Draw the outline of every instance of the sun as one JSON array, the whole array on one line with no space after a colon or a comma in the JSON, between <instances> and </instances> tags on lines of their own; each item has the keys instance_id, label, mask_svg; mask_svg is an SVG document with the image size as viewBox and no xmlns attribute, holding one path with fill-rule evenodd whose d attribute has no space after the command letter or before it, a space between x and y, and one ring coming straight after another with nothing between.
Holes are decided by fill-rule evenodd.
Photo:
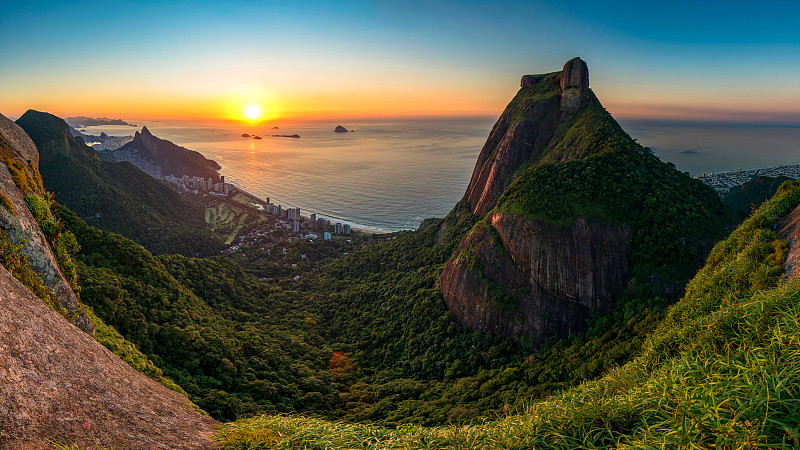
<instances>
[{"instance_id":1,"label":"sun","mask_svg":"<svg viewBox=\"0 0 800 450\"><path fill-rule=\"evenodd\" d=\"M247 119L251 121L257 120L261 117L262 113L261 108L255 105L250 105L245 108L244 114Z\"/></svg>"}]
</instances>

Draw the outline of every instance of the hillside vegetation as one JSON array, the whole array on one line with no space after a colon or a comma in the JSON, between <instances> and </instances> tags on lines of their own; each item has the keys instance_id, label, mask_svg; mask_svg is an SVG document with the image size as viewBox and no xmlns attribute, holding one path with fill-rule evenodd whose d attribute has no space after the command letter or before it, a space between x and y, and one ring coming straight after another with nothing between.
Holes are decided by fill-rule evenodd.
<instances>
[{"instance_id":1,"label":"hillside vegetation","mask_svg":"<svg viewBox=\"0 0 800 450\"><path fill-rule=\"evenodd\" d=\"M791 179L785 176L772 177L764 176L759 176L739 186L734 186L727 192L721 195L723 203L736 210L743 218L747 216L763 202L773 196L782 183Z\"/></svg>"},{"instance_id":2,"label":"hillside vegetation","mask_svg":"<svg viewBox=\"0 0 800 450\"><path fill-rule=\"evenodd\" d=\"M409 425L393 428L333 422L302 416L264 415L225 425L217 439L225 449L408 448L652 448L690 447L695 448L797 448L800 444L800 337L800 280L788 280L781 274L787 248L774 232L778 222L800 204L800 182L788 182L725 240L715 246L705 265L688 284L685 296L673 306L646 339L640 356L619 368L608 370L602 378L579 385L547 400L531 404L524 413L472 425L428 427Z\"/></svg>"},{"instance_id":3,"label":"hillside vegetation","mask_svg":"<svg viewBox=\"0 0 800 450\"><path fill-rule=\"evenodd\" d=\"M83 301L94 308L96 314L138 346L165 374L188 392L191 399L217 419L228 420L261 412L284 413L305 412L332 419L393 425L404 423L435 425L450 422L462 423L521 410L530 401L596 376L625 362L640 349L644 336L660 319L669 300L661 298L624 302L614 314L596 317L589 331L565 341L554 340L538 355L495 335L464 330L444 305L436 289L436 280L457 241L475 221L463 202L445 219L425 221L417 232L331 241L300 241L287 245L286 254L248 249L246 255L200 259L173 255L156 257L125 237L93 228L65 210L61 215L67 229L73 231L81 248L76 258Z\"/></svg>"},{"instance_id":4,"label":"hillside vegetation","mask_svg":"<svg viewBox=\"0 0 800 450\"><path fill-rule=\"evenodd\" d=\"M203 206L194 204L161 182L149 176L128 162L118 163L103 161L93 149L74 139L69 132L69 126L61 119L50 114L30 110L18 119L17 123L31 137L40 153L39 169L46 189L54 193L57 201L70 209L93 225L119 233L133 239L155 253L178 253L190 255L209 255L218 253L223 244L206 227Z\"/></svg>"},{"instance_id":5,"label":"hillside vegetation","mask_svg":"<svg viewBox=\"0 0 800 450\"><path fill-rule=\"evenodd\" d=\"M496 211L503 212L562 225L571 223L578 217L632 223L637 231L631 247L631 274L640 286L646 284L654 272L667 280L677 281L682 287L701 265L710 244L723 236L732 219L713 190L698 180L676 170L674 164L661 162L651 151L633 141L599 103L595 102L584 107L562 140L571 142L569 146L558 143L553 148L567 147L587 156L566 161L545 161L531 164L521 170L519 175L498 200Z\"/></svg>"}]
</instances>

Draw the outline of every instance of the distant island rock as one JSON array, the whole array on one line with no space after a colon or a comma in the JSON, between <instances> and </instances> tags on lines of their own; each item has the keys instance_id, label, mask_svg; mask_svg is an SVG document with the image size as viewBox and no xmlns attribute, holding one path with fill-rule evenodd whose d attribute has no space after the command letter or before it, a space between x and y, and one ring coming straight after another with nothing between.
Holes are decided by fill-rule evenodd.
<instances>
[{"instance_id":1,"label":"distant island rock","mask_svg":"<svg viewBox=\"0 0 800 450\"><path fill-rule=\"evenodd\" d=\"M275 126L276 127L272 127L272 129L279 129L279 127Z\"/></svg>"},{"instance_id":2,"label":"distant island rock","mask_svg":"<svg viewBox=\"0 0 800 450\"><path fill-rule=\"evenodd\" d=\"M70 117L65 119L68 124L76 128L83 128L89 126L112 125L129 125L128 123L120 119L111 119L103 117L101 118L92 118L84 116L78 116L74 117Z\"/></svg>"},{"instance_id":3,"label":"distant island rock","mask_svg":"<svg viewBox=\"0 0 800 450\"><path fill-rule=\"evenodd\" d=\"M263 139L262 138L261 136L255 135L254 134L253 138L259 140Z\"/></svg>"},{"instance_id":4,"label":"distant island rock","mask_svg":"<svg viewBox=\"0 0 800 450\"><path fill-rule=\"evenodd\" d=\"M246 133L244 133L240 136L243 137L250 137L250 135Z\"/></svg>"},{"instance_id":5,"label":"distant island rock","mask_svg":"<svg viewBox=\"0 0 800 450\"><path fill-rule=\"evenodd\" d=\"M277 135L272 135L272 137L278 137L295 138L300 138L300 135L295 134L291 135L279 135L275 134Z\"/></svg>"},{"instance_id":6,"label":"distant island rock","mask_svg":"<svg viewBox=\"0 0 800 450\"><path fill-rule=\"evenodd\" d=\"M348 132L348 130L342 126L340 125L339 125L335 128L334 132L340 133L344 133Z\"/></svg>"}]
</instances>

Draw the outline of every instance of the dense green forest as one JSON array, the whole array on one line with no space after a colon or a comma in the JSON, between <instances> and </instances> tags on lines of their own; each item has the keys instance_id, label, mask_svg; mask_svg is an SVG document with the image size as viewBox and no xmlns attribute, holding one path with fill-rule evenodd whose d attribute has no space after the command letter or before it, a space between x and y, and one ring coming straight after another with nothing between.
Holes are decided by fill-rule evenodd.
<instances>
[{"instance_id":1,"label":"dense green forest","mask_svg":"<svg viewBox=\"0 0 800 450\"><path fill-rule=\"evenodd\" d=\"M787 244L776 235L774 227L800 203L800 182L785 183L773 198L713 250L706 264L689 283L684 297L653 323L636 358L619 367L606 370L601 378L574 387L541 402L531 402L522 414L502 415L492 420L470 424L429 427L409 426L391 428L329 421L300 416L264 415L225 425L217 439L224 449L261 449L478 448L495 449L544 448L762 448L791 449L800 446L800 417L798 410L800 375L800 301L800 281L782 276Z\"/></svg>"},{"instance_id":2,"label":"dense green forest","mask_svg":"<svg viewBox=\"0 0 800 450\"><path fill-rule=\"evenodd\" d=\"M290 243L286 252L194 258L177 255L153 256L139 245L119 235L92 227L67 210L60 213L66 228L74 233L81 249L76 257L82 301L146 354L202 408L221 421L262 412L310 412L324 417L389 424L405 423L436 424L452 421L461 422L519 410L528 402L595 376L624 362L637 352L644 336L661 317L668 298L624 303L613 315L597 317L590 331L566 341L553 341L542 353L534 354L520 346L491 334L465 331L446 308L434 284L460 236L476 222L463 202L446 219L426 220L418 231L326 241Z\"/></svg>"},{"instance_id":3,"label":"dense green forest","mask_svg":"<svg viewBox=\"0 0 800 450\"><path fill-rule=\"evenodd\" d=\"M733 187L722 195L722 202L735 210L743 217L747 217L765 201L773 196L783 182L791 180L789 177L781 176L777 177L759 176L748 181L741 185Z\"/></svg>"}]
</instances>

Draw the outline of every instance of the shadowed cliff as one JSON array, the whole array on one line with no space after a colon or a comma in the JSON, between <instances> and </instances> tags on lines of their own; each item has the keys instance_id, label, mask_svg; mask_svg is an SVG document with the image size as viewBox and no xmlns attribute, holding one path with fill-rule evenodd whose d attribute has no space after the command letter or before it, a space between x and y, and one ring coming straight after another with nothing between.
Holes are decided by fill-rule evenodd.
<instances>
[{"instance_id":1,"label":"shadowed cliff","mask_svg":"<svg viewBox=\"0 0 800 450\"><path fill-rule=\"evenodd\" d=\"M663 162L628 136L605 110L589 87L588 68L580 58L568 61L561 72L522 77L521 88L496 123L479 156L465 198L479 223L464 237L443 271L438 284L447 304L463 325L475 330L491 331L537 348L548 336L565 336L585 329L588 320L595 315L613 310L621 299L629 301L648 296L676 296L703 261L711 245L724 234L728 214L713 190Z\"/></svg>"},{"instance_id":2,"label":"shadowed cliff","mask_svg":"<svg viewBox=\"0 0 800 450\"><path fill-rule=\"evenodd\" d=\"M169 141L161 139L151 134L147 127L143 127L141 132L136 132L133 140L116 150L107 150L100 153L102 157L115 162L127 161L132 163L147 174L157 178L167 175L178 177L185 175L212 179L214 183L219 182L219 175L216 171L221 168L215 161L207 159L200 153L179 146Z\"/></svg>"}]
</instances>

